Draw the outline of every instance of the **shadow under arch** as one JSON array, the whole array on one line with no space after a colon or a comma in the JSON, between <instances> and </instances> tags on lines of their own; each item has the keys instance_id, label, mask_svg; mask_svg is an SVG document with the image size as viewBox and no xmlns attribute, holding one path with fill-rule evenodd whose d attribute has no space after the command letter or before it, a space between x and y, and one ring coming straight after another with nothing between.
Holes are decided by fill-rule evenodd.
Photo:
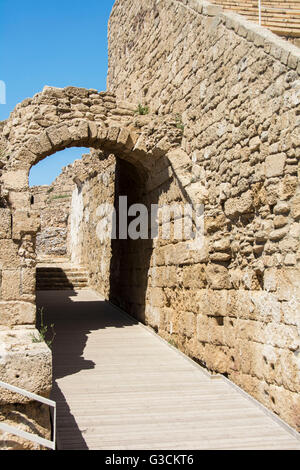
<instances>
[{"instance_id":1,"label":"shadow under arch","mask_svg":"<svg viewBox=\"0 0 300 470\"><path fill-rule=\"evenodd\" d=\"M117 101L112 93L98 93L93 90L76 89L71 87L60 89L46 87L42 92L18 105L7 121L3 130L7 158L2 173L2 190L11 212L12 226L10 237L13 247L24 254L13 260L20 271L26 266L27 274L35 272L35 263L33 255L35 250L35 237L39 227L38 217L31 207L31 194L29 188L29 173L31 166L65 148L78 147L85 147L113 154L117 157L116 178L116 196L128 193L129 203L142 202L149 204L145 188L154 173L168 174L166 156L169 151L179 146L182 138L181 131L176 128L176 122L169 117L135 116L132 107ZM151 256L152 240L130 241L121 244L115 241L111 264L111 300L125 308L139 319L143 320L147 282ZM28 296L25 301L31 306L27 324L34 325L33 296ZM92 362L80 362L79 368L93 368ZM159 191L153 192L151 203L158 197ZM31 253L30 264L25 264L27 253ZM80 348L84 347L84 338L80 338ZM120 276L127 282L120 285ZM128 267L129 277L122 269ZM115 269L117 259L121 269ZM156 167L158 160L165 163ZM65 373L73 374L71 369ZM21 281L16 278L16 284Z\"/></svg>"}]
</instances>

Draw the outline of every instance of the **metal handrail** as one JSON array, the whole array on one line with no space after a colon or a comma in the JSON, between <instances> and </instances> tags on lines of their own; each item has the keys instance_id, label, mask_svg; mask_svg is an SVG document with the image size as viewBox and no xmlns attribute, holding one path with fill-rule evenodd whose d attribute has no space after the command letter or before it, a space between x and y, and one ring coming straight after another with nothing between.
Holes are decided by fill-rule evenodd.
<instances>
[{"instance_id":1,"label":"metal handrail","mask_svg":"<svg viewBox=\"0 0 300 470\"><path fill-rule=\"evenodd\" d=\"M0 387L4 388L10 391L47 405L54 408L53 425L53 440L51 441L34 434L27 432L15 427L0 422L0 430L17 436L38 444L53 450L57 449L56 448L56 402L48 399L14 386L8 384L4 382L0 381Z\"/></svg>"}]
</instances>

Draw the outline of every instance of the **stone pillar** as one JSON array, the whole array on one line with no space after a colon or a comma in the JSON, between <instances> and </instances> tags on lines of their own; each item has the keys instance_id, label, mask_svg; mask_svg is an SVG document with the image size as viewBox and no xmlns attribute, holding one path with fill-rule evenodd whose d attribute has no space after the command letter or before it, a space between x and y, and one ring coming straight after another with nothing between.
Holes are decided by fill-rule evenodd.
<instances>
[{"instance_id":1,"label":"stone pillar","mask_svg":"<svg viewBox=\"0 0 300 470\"><path fill-rule=\"evenodd\" d=\"M39 220L37 216L30 208L30 196L27 186L28 172L24 170L14 171L3 174L4 193L8 202L7 207L0 208L0 322L0 380L48 398L51 390L52 366L51 352L45 342L33 342L33 337L37 337L39 332L35 329L36 317L35 292L35 274L36 268L35 239L39 226ZM29 432L35 432L46 438L50 438L50 426L49 413L46 407L21 396L0 388L0 420ZM14 436L0 433L0 449L38 449L38 446Z\"/></svg>"}]
</instances>

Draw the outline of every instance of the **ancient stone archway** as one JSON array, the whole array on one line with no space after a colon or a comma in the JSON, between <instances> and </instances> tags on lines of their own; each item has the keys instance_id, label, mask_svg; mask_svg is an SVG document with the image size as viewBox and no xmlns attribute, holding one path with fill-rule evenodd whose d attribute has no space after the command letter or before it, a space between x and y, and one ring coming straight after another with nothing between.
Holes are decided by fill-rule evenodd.
<instances>
[{"instance_id":1,"label":"ancient stone archway","mask_svg":"<svg viewBox=\"0 0 300 470\"><path fill-rule=\"evenodd\" d=\"M31 207L31 198L28 181L29 169L41 160L68 147L88 147L112 153L135 166L138 172L146 178L151 179L152 170L159 160L180 144L182 134L171 115L161 118L154 116L139 116L134 111L137 106L117 101L113 94L70 87L63 89L46 87L42 92L18 105L1 128L2 163L1 208L0 260L2 272L0 315L1 342L4 346L3 355L6 359L0 367L2 380L22 387L38 394L47 395L51 387L51 354L44 343L33 344L31 337L36 315L34 283L36 261L34 240L39 227L39 219ZM2 403L19 403L19 397L1 392Z\"/></svg>"},{"instance_id":2,"label":"ancient stone archway","mask_svg":"<svg viewBox=\"0 0 300 470\"><path fill-rule=\"evenodd\" d=\"M124 102L117 102L113 94L104 92L100 93L92 90L70 87L63 89L45 87L42 92L18 105L4 125L2 134L1 145L6 158L2 181L4 191L21 191L27 188L27 179L30 168L44 158L67 147L80 146L97 148L116 152L123 158L139 167L141 171L149 171L155 159L165 154L180 141L180 132L171 116L153 119L153 116L137 116L134 111L135 106ZM13 207L18 208L18 203L10 194L10 202ZM24 208L24 199L19 207Z\"/></svg>"}]
</instances>

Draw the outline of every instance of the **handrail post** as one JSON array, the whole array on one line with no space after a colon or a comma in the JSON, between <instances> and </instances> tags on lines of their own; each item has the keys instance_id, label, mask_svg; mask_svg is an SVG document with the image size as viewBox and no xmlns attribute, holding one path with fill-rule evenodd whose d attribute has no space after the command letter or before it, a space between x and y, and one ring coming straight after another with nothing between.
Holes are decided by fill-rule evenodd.
<instances>
[{"instance_id":1,"label":"handrail post","mask_svg":"<svg viewBox=\"0 0 300 470\"><path fill-rule=\"evenodd\" d=\"M259 16L259 26L261 26L262 20L262 13L261 4L261 0L258 0L258 4Z\"/></svg>"}]
</instances>

